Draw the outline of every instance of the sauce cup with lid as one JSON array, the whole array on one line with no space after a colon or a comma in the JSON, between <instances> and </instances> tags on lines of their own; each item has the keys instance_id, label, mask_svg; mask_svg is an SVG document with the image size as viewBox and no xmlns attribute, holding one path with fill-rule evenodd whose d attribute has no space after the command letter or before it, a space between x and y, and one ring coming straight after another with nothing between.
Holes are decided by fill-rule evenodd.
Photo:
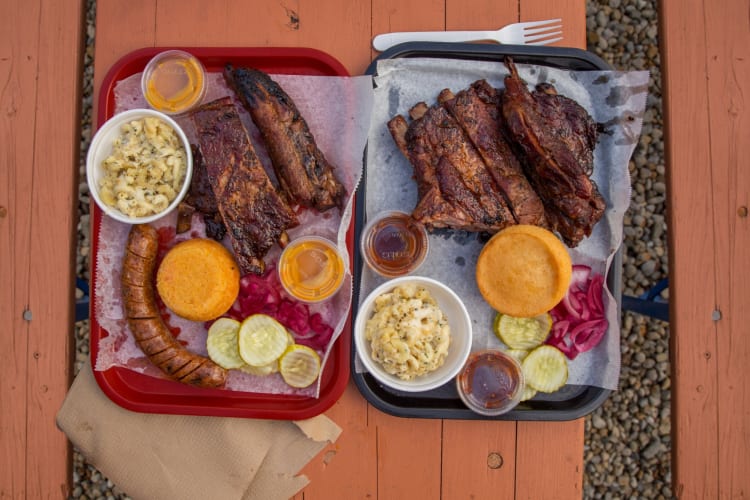
<instances>
[{"instance_id":1,"label":"sauce cup with lid","mask_svg":"<svg viewBox=\"0 0 750 500\"><path fill-rule=\"evenodd\" d=\"M183 113L199 105L205 95L207 87L206 71L202 63L193 55L183 50L167 50L158 54L151 59L143 71L141 81L141 89L146 100L153 109L171 115Z\"/></svg>"},{"instance_id":2,"label":"sauce cup with lid","mask_svg":"<svg viewBox=\"0 0 750 500\"><path fill-rule=\"evenodd\" d=\"M391 278L409 274L417 270L424 261L428 253L428 235L424 226L413 218L408 213L393 210L380 213L369 221L364 228L360 242L360 249L364 260L369 267L381 276Z\"/></svg>"},{"instance_id":3,"label":"sauce cup with lid","mask_svg":"<svg viewBox=\"0 0 750 500\"><path fill-rule=\"evenodd\" d=\"M456 384L459 396L466 406L474 412L486 416L497 416L506 413L514 408L519 403L524 391L525 382L521 366L516 359L499 350L493 349L475 351L469 356L464 366L456 378Z\"/></svg>"},{"instance_id":4,"label":"sauce cup with lid","mask_svg":"<svg viewBox=\"0 0 750 500\"><path fill-rule=\"evenodd\" d=\"M334 296L342 286L346 272L344 260L336 244L325 238L318 236L301 236L290 242L282 252L278 264L277 271L281 282L286 292L302 302L313 303L324 301Z\"/></svg>"}]
</instances>

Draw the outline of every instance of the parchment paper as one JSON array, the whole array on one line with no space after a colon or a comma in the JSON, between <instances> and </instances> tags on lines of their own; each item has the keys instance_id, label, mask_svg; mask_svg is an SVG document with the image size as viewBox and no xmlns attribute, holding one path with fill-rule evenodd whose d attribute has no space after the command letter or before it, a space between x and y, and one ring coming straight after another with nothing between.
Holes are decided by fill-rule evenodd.
<instances>
[{"instance_id":1,"label":"parchment paper","mask_svg":"<svg viewBox=\"0 0 750 500\"><path fill-rule=\"evenodd\" d=\"M336 173L347 189L348 198L343 214L334 208L322 214L307 209L299 215L300 225L288 231L290 241L304 234L316 234L337 241L348 269L350 259L345 238L352 214L353 196L362 174L362 162L373 101L371 77L340 77L271 75L294 100L315 138L319 148L336 168ZM97 322L110 334L99 341L99 353L95 363L95 370L105 370L113 366L121 366L157 377L163 377L160 371L149 362L135 342L124 318L119 276L126 241L130 226L103 216L99 236L95 275L96 296L95 311ZM230 390L280 394L284 393L319 397L320 382L304 389L295 389L285 384L279 373L262 378L231 369L226 388ZM347 273L344 286L330 301L310 306L310 313L320 312L326 323L334 327L334 334L323 355L324 367L334 342L342 332L351 306L352 290L352 276ZM119 82L115 89L116 113L130 109L149 107L140 91L140 72ZM170 324L180 328L179 340L185 341L191 351L206 355L206 330L203 324L186 320L172 314ZM275 182L275 177L258 131L242 105L235 99L242 120L271 179ZM208 88L204 103L232 94L220 74L212 73L208 75ZM177 116L177 120L192 143L195 143L195 129L188 116ZM201 217L195 214L191 232L178 236L178 241L196 234L202 236L205 232ZM267 266L275 265L281 252L276 244L264 259ZM176 216L175 212L157 221L155 227L175 225ZM228 237L223 243L231 249Z\"/></svg>"},{"instance_id":2,"label":"parchment paper","mask_svg":"<svg viewBox=\"0 0 750 500\"><path fill-rule=\"evenodd\" d=\"M574 264L587 264L597 273L622 272L610 268L614 254L622 242L623 216L630 203L631 189L628 163L640 133L647 92L648 72L579 71L572 72L539 66L517 65L521 77L532 86L545 81L554 84L559 94L575 99L605 128L596 147L593 178L607 203L606 215L595 227L592 235L570 252ZM372 120L368 143L366 187L366 216L371 217L384 210L399 209L411 213L418 200L412 167L396 146L386 126L387 122L397 114L408 116L408 110L422 100L431 106L442 89L449 88L456 93L482 77L497 88L504 88L503 79L509 72L501 62L421 58L386 59L378 63ZM431 277L448 284L464 301L473 321L473 350L503 346L492 333L492 323L495 313L480 296L474 276L476 260L484 242L474 233L450 230L440 230L430 234L428 259L414 274ZM597 347L569 362L569 384L617 389L620 368L620 320L616 302L608 290L605 299L609 327L604 339ZM360 299L385 280L366 268L362 275Z\"/></svg>"}]
</instances>

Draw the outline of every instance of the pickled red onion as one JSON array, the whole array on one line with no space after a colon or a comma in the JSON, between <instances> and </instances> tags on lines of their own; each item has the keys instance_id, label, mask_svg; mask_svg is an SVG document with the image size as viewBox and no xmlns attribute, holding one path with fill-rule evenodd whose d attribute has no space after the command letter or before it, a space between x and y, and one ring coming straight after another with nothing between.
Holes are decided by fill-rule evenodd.
<instances>
[{"instance_id":1,"label":"pickled red onion","mask_svg":"<svg viewBox=\"0 0 750 500\"><path fill-rule=\"evenodd\" d=\"M570 286L565 296L561 301L550 313L553 318L553 325L546 343L558 348L571 360L581 353L589 350L596 346L602 339L607 330L608 326L602 298L604 282L603 276L598 274L592 275L591 270L588 266L576 265L573 269Z\"/></svg>"}]
</instances>

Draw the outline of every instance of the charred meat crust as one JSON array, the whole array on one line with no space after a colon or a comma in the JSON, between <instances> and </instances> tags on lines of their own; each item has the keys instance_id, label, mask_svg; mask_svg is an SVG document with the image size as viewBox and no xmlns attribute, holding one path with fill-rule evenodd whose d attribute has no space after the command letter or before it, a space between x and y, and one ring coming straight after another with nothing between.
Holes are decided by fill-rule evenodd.
<instances>
[{"instance_id":1,"label":"charred meat crust","mask_svg":"<svg viewBox=\"0 0 750 500\"><path fill-rule=\"evenodd\" d=\"M486 80L479 80L455 94L449 89L442 90L434 107L420 102L409 110L410 123L403 115L394 116L388 123L388 128L397 146L412 165L418 188L418 202L411 215L429 228L443 227L493 233L511 224L531 224L557 231L568 246L574 247L591 232L604 213L605 202L590 176L593 169L593 153L597 140L598 128L590 115L577 102L558 94L552 85L544 84L531 91L519 77L511 59L505 58L511 74L506 78L504 91L495 90Z\"/></svg>"},{"instance_id":2,"label":"charred meat crust","mask_svg":"<svg viewBox=\"0 0 750 500\"><path fill-rule=\"evenodd\" d=\"M282 239L286 229L296 226L298 222L296 215L285 201L276 191L255 152L247 132L230 97L226 97L203 105L192 112L192 118L196 126L199 147L218 208L231 239L235 256L243 273L263 274L265 267L263 258L271 247Z\"/></svg>"},{"instance_id":3,"label":"charred meat crust","mask_svg":"<svg viewBox=\"0 0 750 500\"><path fill-rule=\"evenodd\" d=\"M205 164L199 148L191 144L193 159L193 173L190 188L184 201L180 204L179 208L177 233L182 233L190 229L190 222L192 214L196 211L202 214L206 229L206 236L221 242L226 234L226 229L213 191Z\"/></svg>"},{"instance_id":4,"label":"charred meat crust","mask_svg":"<svg viewBox=\"0 0 750 500\"><path fill-rule=\"evenodd\" d=\"M334 167L327 160L318 147L308 125L290 96L267 74L259 70L248 68L235 68L227 64L223 75L229 86L233 88L261 133L281 187L290 202L322 211L335 207L342 208L346 195L346 190L336 176Z\"/></svg>"},{"instance_id":5,"label":"charred meat crust","mask_svg":"<svg viewBox=\"0 0 750 500\"><path fill-rule=\"evenodd\" d=\"M506 64L511 74L505 78L505 90L502 95L502 111L509 130L515 142L523 153L525 171L529 180L544 201L548 220L568 246L575 247L585 237L590 235L594 226L604 214L605 203L595 183L589 176L593 169L593 151L597 137L597 129L593 120L582 107L570 99L556 94L553 87L548 85L534 92L529 91L526 84L519 76L515 66L510 58L506 58Z\"/></svg>"},{"instance_id":6,"label":"charred meat crust","mask_svg":"<svg viewBox=\"0 0 750 500\"><path fill-rule=\"evenodd\" d=\"M485 79L474 82L468 89L459 91L455 96L448 88L439 95L438 100L449 112L462 128L483 159L489 172L506 201L517 223L547 226L543 203L526 178L520 163L503 133L500 95Z\"/></svg>"},{"instance_id":7,"label":"charred meat crust","mask_svg":"<svg viewBox=\"0 0 750 500\"><path fill-rule=\"evenodd\" d=\"M132 225L128 238L124 260L122 277L128 276L121 283L125 314L131 331L141 350L148 356L150 361L170 377L181 382L203 387L221 387L226 383L227 371L206 358L191 352L184 348L173 336L162 320L156 303L153 282L153 275L158 249L158 235L155 229L148 225Z\"/></svg>"},{"instance_id":8,"label":"charred meat crust","mask_svg":"<svg viewBox=\"0 0 750 500\"><path fill-rule=\"evenodd\" d=\"M411 123L401 116L397 116L390 120L388 127L396 143L413 166L418 186L419 201L412 214L414 218L430 228L449 227L471 231L485 231L494 233L507 226L516 223L504 197L493 180L482 158L461 127L442 105L429 107L424 103L419 103L410 110Z\"/></svg>"}]
</instances>

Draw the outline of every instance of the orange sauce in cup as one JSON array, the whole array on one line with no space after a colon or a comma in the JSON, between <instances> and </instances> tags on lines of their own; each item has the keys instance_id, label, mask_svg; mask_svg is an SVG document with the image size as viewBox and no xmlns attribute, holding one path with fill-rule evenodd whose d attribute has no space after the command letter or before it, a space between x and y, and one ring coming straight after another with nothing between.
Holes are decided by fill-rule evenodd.
<instances>
[{"instance_id":1,"label":"orange sauce in cup","mask_svg":"<svg viewBox=\"0 0 750 500\"><path fill-rule=\"evenodd\" d=\"M168 51L155 56L144 71L142 86L143 93L150 106L157 110L170 114L182 113L199 104L205 93L206 85L204 68L197 58L187 53L180 51Z\"/></svg>"},{"instance_id":2,"label":"orange sauce in cup","mask_svg":"<svg viewBox=\"0 0 750 500\"><path fill-rule=\"evenodd\" d=\"M305 302L317 302L325 300L333 296L339 289L343 283L345 272L344 262L333 243L323 238L315 237L304 237L291 242L281 255L278 266L278 271L281 283L288 293L298 299Z\"/></svg>"}]
</instances>

